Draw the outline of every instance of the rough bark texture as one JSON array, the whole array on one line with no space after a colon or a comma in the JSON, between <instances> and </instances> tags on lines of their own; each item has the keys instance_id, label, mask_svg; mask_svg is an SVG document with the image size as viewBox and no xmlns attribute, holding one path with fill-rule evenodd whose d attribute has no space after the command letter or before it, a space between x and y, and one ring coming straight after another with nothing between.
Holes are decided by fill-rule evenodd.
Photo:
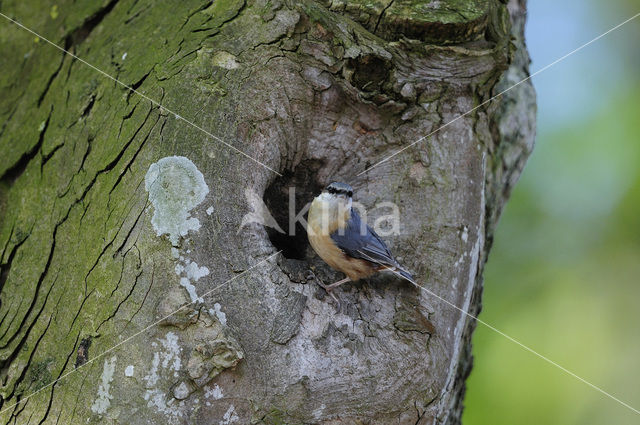
<instances>
[{"instance_id":1,"label":"rough bark texture","mask_svg":"<svg viewBox=\"0 0 640 425\"><path fill-rule=\"evenodd\" d=\"M253 223L240 228L243 216L250 211L245 190L259 194L280 221L286 214L289 185L297 185L297 209L325 184L335 179L352 183L358 200L368 207L390 200L401 208L401 235L386 239L403 264L429 289L475 315L480 311L481 277L495 223L533 145L536 97L528 81L460 119L406 151L357 178L365 168L464 113L527 75L528 58L523 38L524 0L368 1L176 1L123 0L64 2L34 8L26 1L1 1L0 10L167 107L160 108L0 17L0 387L2 423L127 423L406 424L459 423L466 379L471 367L471 335L475 324L456 309L388 275L343 287L339 312L318 286L302 278L309 266L326 282L340 277L313 255L303 235L286 239ZM179 114L282 173L283 177L240 155L167 111ZM96 356L193 299L197 302L94 361ZM285 252L239 277L241 272L281 249ZM19 401L75 368L80 369L23 401ZM237 278L199 300L199 296L232 278ZM372 210L369 221L389 210Z\"/></svg>"}]
</instances>

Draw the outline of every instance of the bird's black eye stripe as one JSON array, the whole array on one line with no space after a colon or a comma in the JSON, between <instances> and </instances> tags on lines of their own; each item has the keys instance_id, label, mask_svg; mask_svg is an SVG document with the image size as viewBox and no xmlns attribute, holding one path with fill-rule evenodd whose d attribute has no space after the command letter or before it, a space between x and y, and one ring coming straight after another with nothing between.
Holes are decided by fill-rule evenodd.
<instances>
[{"instance_id":1,"label":"bird's black eye stripe","mask_svg":"<svg viewBox=\"0 0 640 425\"><path fill-rule=\"evenodd\" d=\"M337 194L346 195L350 197L352 197L353 193L352 190L345 189L341 188L337 188L333 186L328 186L326 189L327 192L331 194Z\"/></svg>"}]
</instances>

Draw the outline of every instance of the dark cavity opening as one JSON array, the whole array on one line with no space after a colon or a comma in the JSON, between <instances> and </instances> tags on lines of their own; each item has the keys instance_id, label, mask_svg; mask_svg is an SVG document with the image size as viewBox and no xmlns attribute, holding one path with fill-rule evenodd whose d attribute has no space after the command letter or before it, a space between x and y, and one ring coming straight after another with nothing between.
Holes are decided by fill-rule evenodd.
<instances>
[{"instance_id":1,"label":"dark cavity opening","mask_svg":"<svg viewBox=\"0 0 640 425\"><path fill-rule=\"evenodd\" d=\"M371 92L380 91L384 83L389 79L389 75L392 67L389 61L378 56L372 55L367 55L348 60L348 65L353 71L351 82L357 88L365 92Z\"/></svg>"},{"instance_id":2,"label":"dark cavity opening","mask_svg":"<svg viewBox=\"0 0 640 425\"><path fill-rule=\"evenodd\" d=\"M305 260L309 245L306 231L299 220L295 224L295 232L289 232L289 213L290 187L293 192L295 201L291 221L309 203L319 194L324 186L316 181L317 172L323 165L321 161L313 160L304 160L291 171L285 171L281 177L277 177L264 193L264 201L269 211L284 233L270 227L266 228L268 236L271 242L278 250L282 250L283 255L288 259ZM303 219L307 219L306 212Z\"/></svg>"}]
</instances>

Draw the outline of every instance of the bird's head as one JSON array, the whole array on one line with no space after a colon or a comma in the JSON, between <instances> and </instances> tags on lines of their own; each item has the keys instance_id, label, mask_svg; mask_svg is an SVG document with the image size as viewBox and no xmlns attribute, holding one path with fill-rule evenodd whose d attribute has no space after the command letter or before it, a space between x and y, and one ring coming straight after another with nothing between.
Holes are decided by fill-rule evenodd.
<instances>
[{"instance_id":1,"label":"bird's head","mask_svg":"<svg viewBox=\"0 0 640 425\"><path fill-rule=\"evenodd\" d=\"M311 234L317 233L324 234L330 234L339 228L343 228L351 217L352 209L352 199L353 189L345 183L333 182L324 188L320 194L314 200L311 205L309 210L308 221L309 225L307 231Z\"/></svg>"},{"instance_id":2,"label":"bird's head","mask_svg":"<svg viewBox=\"0 0 640 425\"><path fill-rule=\"evenodd\" d=\"M321 199L333 207L336 207L342 210L351 210L353 190L351 186L345 183L337 182L333 182L324 188L320 196Z\"/></svg>"}]
</instances>

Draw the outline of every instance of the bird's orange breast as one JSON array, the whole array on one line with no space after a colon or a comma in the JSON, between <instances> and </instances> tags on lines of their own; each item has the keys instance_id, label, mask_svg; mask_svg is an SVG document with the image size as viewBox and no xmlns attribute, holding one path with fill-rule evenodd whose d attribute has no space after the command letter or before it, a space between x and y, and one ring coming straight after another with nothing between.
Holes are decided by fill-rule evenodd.
<instances>
[{"instance_id":1,"label":"bird's orange breast","mask_svg":"<svg viewBox=\"0 0 640 425\"><path fill-rule=\"evenodd\" d=\"M344 273L352 280L358 280L370 276L376 272L377 267L368 261L351 257L347 255L338 247L330 236L331 233L345 226L346 220L342 217L338 217L327 210L327 206L320 199L315 198L310 208L307 233L310 244L317 254L329 265L333 268Z\"/></svg>"}]
</instances>

